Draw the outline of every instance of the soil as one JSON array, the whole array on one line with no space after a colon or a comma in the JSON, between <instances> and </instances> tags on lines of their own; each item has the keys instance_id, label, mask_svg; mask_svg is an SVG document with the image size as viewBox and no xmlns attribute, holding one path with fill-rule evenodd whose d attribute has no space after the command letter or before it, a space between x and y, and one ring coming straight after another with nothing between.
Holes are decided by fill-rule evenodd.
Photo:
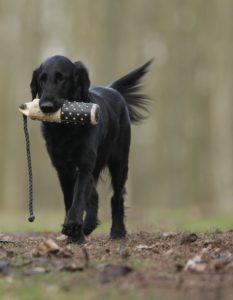
<instances>
[{"instance_id":1,"label":"soil","mask_svg":"<svg viewBox=\"0 0 233 300\"><path fill-rule=\"evenodd\" d=\"M13 276L20 278L24 276L34 276L64 272L72 274L76 272L89 274L92 285L101 286L116 285L120 293L124 295L133 290L139 293L147 295L147 291L158 290L169 298L165 299L180 299L179 295L188 296L194 299L232 299L233 291L233 231L222 232L218 231L211 233L176 233L172 232L152 233L142 232L128 235L127 239L119 241L112 241L106 236L102 235L89 237L84 245L67 244L64 236L52 233L0 234L0 278Z\"/></svg>"}]
</instances>

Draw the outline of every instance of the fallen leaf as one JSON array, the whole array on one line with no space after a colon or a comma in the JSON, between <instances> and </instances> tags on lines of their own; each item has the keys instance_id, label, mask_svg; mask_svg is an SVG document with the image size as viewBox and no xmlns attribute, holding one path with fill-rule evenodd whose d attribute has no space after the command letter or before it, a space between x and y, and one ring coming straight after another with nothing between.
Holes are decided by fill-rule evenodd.
<instances>
[{"instance_id":1,"label":"fallen leaf","mask_svg":"<svg viewBox=\"0 0 233 300\"><path fill-rule=\"evenodd\" d=\"M60 248L56 243L56 242L51 239L46 239L48 240L45 240L44 244L47 248L49 252L57 252L61 249Z\"/></svg>"},{"instance_id":2,"label":"fallen leaf","mask_svg":"<svg viewBox=\"0 0 233 300\"><path fill-rule=\"evenodd\" d=\"M52 239L48 239L40 243L39 244L37 247L32 250L32 255L35 256L46 256L50 254L55 254L59 252L60 248Z\"/></svg>"},{"instance_id":3,"label":"fallen leaf","mask_svg":"<svg viewBox=\"0 0 233 300\"><path fill-rule=\"evenodd\" d=\"M8 242L12 241L10 236L2 234L1 234L0 238L0 242Z\"/></svg>"},{"instance_id":4,"label":"fallen leaf","mask_svg":"<svg viewBox=\"0 0 233 300\"><path fill-rule=\"evenodd\" d=\"M62 234L58 236L57 235L56 240L62 241L65 241L67 238L67 236Z\"/></svg>"},{"instance_id":5,"label":"fallen leaf","mask_svg":"<svg viewBox=\"0 0 233 300\"><path fill-rule=\"evenodd\" d=\"M222 269L227 265L233 261L233 257L231 253L228 251L223 251L219 253L218 254L214 260L212 262L212 267L217 271L221 270Z\"/></svg>"},{"instance_id":6,"label":"fallen leaf","mask_svg":"<svg viewBox=\"0 0 233 300\"><path fill-rule=\"evenodd\" d=\"M176 236L177 234L174 232L165 232L161 235L165 238L171 238Z\"/></svg>"},{"instance_id":7,"label":"fallen leaf","mask_svg":"<svg viewBox=\"0 0 233 300\"><path fill-rule=\"evenodd\" d=\"M199 272L197 273L201 272L204 272L206 270L207 266L207 262L204 260L203 260L201 256L197 256L192 259L188 260L188 261L185 266L184 269L185 271L189 270L190 271Z\"/></svg>"},{"instance_id":8,"label":"fallen leaf","mask_svg":"<svg viewBox=\"0 0 233 300\"><path fill-rule=\"evenodd\" d=\"M137 245L135 248L135 250L140 250L138 251L144 250L148 250L153 249L154 246L152 246L154 245L150 246L143 244L139 244L141 245Z\"/></svg>"}]
</instances>

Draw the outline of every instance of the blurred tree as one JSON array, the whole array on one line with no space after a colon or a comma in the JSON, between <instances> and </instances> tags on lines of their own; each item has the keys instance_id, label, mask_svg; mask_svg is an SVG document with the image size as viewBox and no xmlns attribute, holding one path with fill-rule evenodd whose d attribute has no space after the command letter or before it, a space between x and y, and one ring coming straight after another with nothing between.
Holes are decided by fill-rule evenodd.
<instances>
[{"instance_id":1,"label":"blurred tree","mask_svg":"<svg viewBox=\"0 0 233 300\"><path fill-rule=\"evenodd\" d=\"M147 78L145 92L152 97L151 118L141 126L133 128L132 146L130 170L130 197L135 207L143 206L152 211L160 206L169 207L199 208L203 211L210 211L210 207L226 210L233 207L233 158L232 154L233 142L231 135L233 124L232 91L233 55L232 26L233 2L229 0L198 0L194 1L134 0L123 1L105 0L94 1L88 0L52 0L48 1L24 0L15 1L0 0L1 71L0 76L1 105L0 116L0 163L2 167L0 175L0 205L17 209L25 205L27 194L27 185L25 151L21 117L17 111L18 104L30 98L29 85L32 71L45 57L56 54L65 54L73 60L82 59L89 69L91 79L94 84L107 84L155 56L155 63ZM41 208L55 206L59 210L62 206L62 198L55 172L51 167L40 133L39 124L35 122L30 122L30 128L34 171L35 193Z\"/></svg>"}]
</instances>

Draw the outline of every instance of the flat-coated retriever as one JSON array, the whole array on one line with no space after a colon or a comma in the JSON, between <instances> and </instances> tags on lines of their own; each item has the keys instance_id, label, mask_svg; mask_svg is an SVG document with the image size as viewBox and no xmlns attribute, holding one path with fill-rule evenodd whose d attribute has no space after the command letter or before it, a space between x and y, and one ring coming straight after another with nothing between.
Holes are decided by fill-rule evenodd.
<instances>
[{"instance_id":1,"label":"flat-coated retriever","mask_svg":"<svg viewBox=\"0 0 233 300\"><path fill-rule=\"evenodd\" d=\"M46 142L46 146L53 165L56 169L64 196L66 215L62 233L68 236L68 241L80 243L84 241L84 235L88 235L98 226L98 195L96 187L101 171L107 166L110 172L113 191L113 195L111 199L112 216L111 239L125 238L126 232L124 221L124 203L125 185L127 178L131 130L130 124L139 122L146 116L142 112L147 110L148 98L138 92L140 88L140 80L147 71L152 60L106 87L100 86L91 86L87 69L80 61L73 63L64 56L54 56L44 61L33 73L31 85L32 100L38 95L40 99L39 106L44 113L51 113L57 111L63 104L65 100L97 103L100 107L100 118L97 126L85 126L42 122L42 132ZM86 219L83 220L84 210Z\"/></svg>"}]
</instances>

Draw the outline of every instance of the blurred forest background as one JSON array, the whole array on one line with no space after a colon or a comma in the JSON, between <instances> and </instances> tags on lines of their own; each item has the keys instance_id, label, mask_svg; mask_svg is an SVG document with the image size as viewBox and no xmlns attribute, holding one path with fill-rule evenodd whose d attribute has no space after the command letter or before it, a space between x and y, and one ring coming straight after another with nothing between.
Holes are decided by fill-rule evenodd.
<instances>
[{"instance_id":1,"label":"blurred forest background","mask_svg":"<svg viewBox=\"0 0 233 300\"><path fill-rule=\"evenodd\" d=\"M23 133L22 118L17 109L18 105L31 99L29 87L32 72L46 57L58 54L66 55L72 60L82 60L88 67L92 84L108 84L153 57L155 60L150 72L144 80L145 84L144 92L151 96L151 117L141 126L133 127L128 195L126 201L128 220L138 229L160 226L172 225L190 219L199 221L211 218L221 217L223 221L228 219L227 227L233 226L233 47L233 0L228 0L67 0L0 0L0 99L1 103L0 116L0 230L9 230L13 219L18 229L26 224L27 206L27 179L24 137ZM41 137L39 122L29 121L33 166L35 207L38 226L55 219L55 228L62 223L63 209L63 201L55 171L52 168ZM101 185L100 213L102 222L108 222L110 218L109 199L111 193L106 172Z\"/></svg>"}]
</instances>

